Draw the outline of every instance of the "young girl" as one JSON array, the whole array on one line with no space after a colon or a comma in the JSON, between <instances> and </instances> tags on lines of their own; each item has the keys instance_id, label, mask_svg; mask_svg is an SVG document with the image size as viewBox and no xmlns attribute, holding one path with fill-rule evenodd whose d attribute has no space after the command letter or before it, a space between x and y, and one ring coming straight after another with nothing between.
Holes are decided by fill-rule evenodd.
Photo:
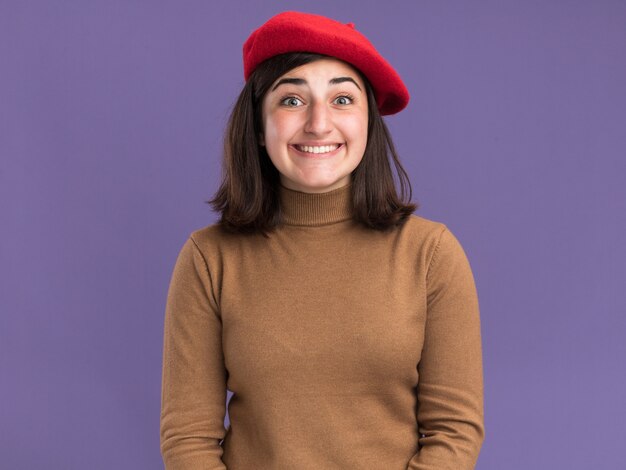
<instances>
[{"instance_id":1,"label":"young girl","mask_svg":"<svg viewBox=\"0 0 626 470\"><path fill-rule=\"evenodd\" d=\"M381 115L395 114L408 105L409 95L400 77L355 26L312 14L286 12L276 15L251 34L243 46L245 84L229 120L225 138L223 180L211 204L221 215L220 222L192 232L178 255L169 288L165 318L161 422L161 450L167 470L333 469L432 470L474 468L484 437L482 356L478 300L471 268L460 243L445 225L413 214L417 206L406 199L407 178ZM224 428L227 388L234 393L228 405L230 426ZM396 191L391 162L397 171L402 197Z\"/></svg>"}]
</instances>

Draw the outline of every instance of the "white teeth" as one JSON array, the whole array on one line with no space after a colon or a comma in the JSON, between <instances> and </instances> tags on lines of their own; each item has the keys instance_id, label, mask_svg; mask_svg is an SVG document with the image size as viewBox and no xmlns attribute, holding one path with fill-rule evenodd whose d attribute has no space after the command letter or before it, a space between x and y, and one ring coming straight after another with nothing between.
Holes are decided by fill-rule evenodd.
<instances>
[{"instance_id":1,"label":"white teeth","mask_svg":"<svg viewBox=\"0 0 626 470\"><path fill-rule=\"evenodd\" d=\"M339 147L338 143L333 145L321 146L305 146L297 145L298 150L305 152L317 154L320 153L327 153L333 151Z\"/></svg>"}]
</instances>

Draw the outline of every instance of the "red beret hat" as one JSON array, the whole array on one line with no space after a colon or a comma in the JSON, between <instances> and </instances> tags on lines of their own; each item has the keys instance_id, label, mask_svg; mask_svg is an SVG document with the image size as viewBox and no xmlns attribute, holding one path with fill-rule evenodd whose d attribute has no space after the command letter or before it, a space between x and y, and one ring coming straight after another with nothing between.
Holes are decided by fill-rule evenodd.
<instances>
[{"instance_id":1,"label":"red beret hat","mask_svg":"<svg viewBox=\"0 0 626 470\"><path fill-rule=\"evenodd\" d=\"M345 24L320 15L291 11L287 11L274 16L250 34L243 47L244 77L246 81L258 65L265 60L279 54L296 51L319 53L340 59L352 65L367 77L374 90L380 115L396 114L407 106L409 99L409 93L400 76L378 52L365 36L356 30L353 23Z\"/></svg>"}]
</instances>

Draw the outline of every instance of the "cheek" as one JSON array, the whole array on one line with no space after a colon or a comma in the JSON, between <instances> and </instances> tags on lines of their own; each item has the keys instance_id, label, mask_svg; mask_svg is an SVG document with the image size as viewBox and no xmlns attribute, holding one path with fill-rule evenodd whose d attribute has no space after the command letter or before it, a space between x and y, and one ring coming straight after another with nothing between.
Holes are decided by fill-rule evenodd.
<instances>
[{"instance_id":1,"label":"cheek","mask_svg":"<svg viewBox=\"0 0 626 470\"><path fill-rule=\"evenodd\" d=\"M283 144L289 137L290 128L288 120L276 115L269 115L265 121L264 130L266 144L268 147L272 147L278 144Z\"/></svg>"},{"instance_id":2,"label":"cheek","mask_svg":"<svg viewBox=\"0 0 626 470\"><path fill-rule=\"evenodd\" d=\"M356 115L351 119L346 121L344 127L346 136L353 141L353 144L358 144L364 148L366 144L367 140L367 134L368 120L367 116Z\"/></svg>"}]
</instances>

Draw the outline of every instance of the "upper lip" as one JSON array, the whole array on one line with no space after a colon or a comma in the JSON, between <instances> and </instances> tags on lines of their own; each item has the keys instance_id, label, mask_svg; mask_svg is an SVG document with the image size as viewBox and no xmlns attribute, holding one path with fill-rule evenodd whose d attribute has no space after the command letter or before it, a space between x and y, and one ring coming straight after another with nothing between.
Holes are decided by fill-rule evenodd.
<instances>
[{"instance_id":1,"label":"upper lip","mask_svg":"<svg viewBox=\"0 0 626 470\"><path fill-rule=\"evenodd\" d=\"M343 143L337 142L320 142L309 141L305 142L295 143L292 145L307 146L313 146L311 147L318 146L340 145Z\"/></svg>"}]
</instances>

